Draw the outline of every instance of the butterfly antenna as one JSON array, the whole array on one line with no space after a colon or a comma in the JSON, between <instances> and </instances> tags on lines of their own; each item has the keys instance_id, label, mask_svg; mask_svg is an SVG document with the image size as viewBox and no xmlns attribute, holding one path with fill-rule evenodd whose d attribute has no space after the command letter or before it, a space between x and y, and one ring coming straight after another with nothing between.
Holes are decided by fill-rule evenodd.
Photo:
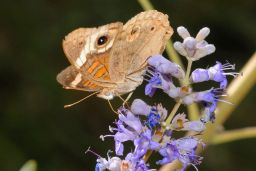
<instances>
[{"instance_id":1,"label":"butterfly antenna","mask_svg":"<svg viewBox=\"0 0 256 171\"><path fill-rule=\"evenodd\" d=\"M90 97L100 92L97 92L99 91L95 92L77 101L71 104L65 105L64 104L64 108L67 108L72 107L72 106L77 104Z\"/></svg>"},{"instance_id":2,"label":"butterfly antenna","mask_svg":"<svg viewBox=\"0 0 256 171\"><path fill-rule=\"evenodd\" d=\"M118 115L120 114L116 111L114 109L110 101L111 100L107 100L111 110L116 114Z\"/></svg>"}]
</instances>

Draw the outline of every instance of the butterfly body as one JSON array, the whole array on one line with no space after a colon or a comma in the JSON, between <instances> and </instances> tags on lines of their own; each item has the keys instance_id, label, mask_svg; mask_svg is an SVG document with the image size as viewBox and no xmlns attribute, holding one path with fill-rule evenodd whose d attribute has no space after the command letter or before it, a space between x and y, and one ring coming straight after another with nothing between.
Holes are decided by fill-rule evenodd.
<instances>
[{"instance_id":1,"label":"butterfly body","mask_svg":"<svg viewBox=\"0 0 256 171\"><path fill-rule=\"evenodd\" d=\"M132 91L143 82L143 75L146 71L147 61L148 58L153 55L162 53L165 47L167 41L173 33L173 31L169 24L168 16L154 10L153 10L140 13L131 19L124 25L120 22L113 23L98 27L99 28L79 28L68 34L63 41L63 47L65 54L70 61L71 65L58 74L57 78L58 82L66 88L87 91L99 91L98 97L106 99L111 99L116 96L125 94Z\"/></svg>"}]
</instances>

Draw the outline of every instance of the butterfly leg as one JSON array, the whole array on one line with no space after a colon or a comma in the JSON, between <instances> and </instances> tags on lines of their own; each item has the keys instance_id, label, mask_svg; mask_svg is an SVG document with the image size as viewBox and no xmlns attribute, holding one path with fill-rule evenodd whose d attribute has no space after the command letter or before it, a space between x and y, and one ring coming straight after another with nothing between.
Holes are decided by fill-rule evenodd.
<instances>
[{"instance_id":1,"label":"butterfly leg","mask_svg":"<svg viewBox=\"0 0 256 171\"><path fill-rule=\"evenodd\" d=\"M110 101L111 100L107 100L111 110L116 114L119 115L117 111L115 111Z\"/></svg>"},{"instance_id":2,"label":"butterfly leg","mask_svg":"<svg viewBox=\"0 0 256 171\"><path fill-rule=\"evenodd\" d=\"M130 92L126 98L123 102L123 106L126 104L129 108L129 106L128 102L131 97L133 94L133 92Z\"/></svg>"}]
</instances>

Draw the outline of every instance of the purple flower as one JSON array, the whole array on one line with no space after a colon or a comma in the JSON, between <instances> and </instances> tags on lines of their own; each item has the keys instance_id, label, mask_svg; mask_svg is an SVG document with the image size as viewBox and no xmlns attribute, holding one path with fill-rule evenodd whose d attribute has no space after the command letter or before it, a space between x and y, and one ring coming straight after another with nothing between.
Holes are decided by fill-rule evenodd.
<instances>
[{"instance_id":1,"label":"purple flower","mask_svg":"<svg viewBox=\"0 0 256 171\"><path fill-rule=\"evenodd\" d=\"M217 102L220 101L218 97L223 96L223 90L221 89L211 89L209 90L208 90L200 92L196 92L184 97L183 99L183 103L188 105L193 103L194 102L201 102L204 104L205 108L202 116L200 120L204 123L211 121L213 122L215 118L214 113L215 110L217 106ZM222 101L225 102L227 101Z\"/></svg>"},{"instance_id":2,"label":"purple flower","mask_svg":"<svg viewBox=\"0 0 256 171\"><path fill-rule=\"evenodd\" d=\"M134 159L134 154L132 153L128 153L124 160L122 160L118 157L109 157L108 155L108 159L107 159L100 157L97 159L97 163L95 169L95 171L108 171L106 170L115 171L149 171L148 166L144 161L143 159L135 160Z\"/></svg>"},{"instance_id":3,"label":"purple flower","mask_svg":"<svg viewBox=\"0 0 256 171\"><path fill-rule=\"evenodd\" d=\"M181 87L177 87L174 85L170 76L160 73L157 71L153 72L151 72L151 77L149 81L148 79L148 83L145 88L145 94L150 96L151 97L153 96L157 89L157 88L161 89L172 98L176 98L183 97L188 94L191 93L191 88L187 87L188 86Z\"/></svg>"},{"instance_id":4,"label":"purple flower","mask_svg":"<svg viewBox=\"0 0 256 171\"><path fill-rule=\"evenodd\" d=\"M152 138L152 134L151 130L147 130L141 134L138 138L134 140L134 144L135 148L133 159L136 160L138 160L144 156L148 150L155 150L159 148L160 147L159 143L155 142Z\"/></svg>"},{"instance_id":5,"label":"purple flower","mask_svg":"<svg viewBox=\"0 0 256 171\"><path fill-rule=\"evenodd\" d=\"M200 119L203 123L205 123L209 121L214 122L215 118L215 116L214 112L217 106L217 102L216 102L209 104L210 103L206 104L205 103L205 108Z\"/></svg>"},{"instance_id":6,"label":"purple flower","mask_svg":"<svg viewBox=\"0 0 256 171\"><path fill-rule=\"evenodd\" d=\"M171 90L169 89L177 88L173 85L172 81L172 77L175 77L179 79L183 79L185 77L185 73L184 72L180 66L166 59L161 55L154 55L148 59L149 68L147 76L151 77L150 78L148 81L148 83L145 88L145 94L150 96L151 97L153 96L157 88L159 88L163 90L164 92L168 92Z\"/></svg>"},{"instance_id":7,"label":"purple flower","mask_svg":"<svg viewBox=\"0 0 256 171\"><path fill-rule=\"evenodd\" d=\"M155 127L160 125L160 120L161 118L159 114L155 113L150 113L147 118L146 125L151 129L155 128Z\"/></svg>"},{"instance_id":8,"label":"purple flower","mask_svg":"<svg viewBox=\"0 0 256 171\"><path fill-rule=\"evenodd\" d=\"M129 163L129 167L126 167L129 169L125 170L124 171L149 171L151 171L148 168L148 163L147 165L143 159L137 159L134 157L134 153L128 153L125 159L126 162Z\"/></svg>"},{"instance_id":9,"label":"purple flower","mask_svg":"<svg viewBox=\"0 0 256 171\"><path fill-rule=\"evenodd\" d=\"M128 110L123 108L120 111L119 109L120 114L119 115L119 120L116 122L117 128L114 128L110 127L110 132L116 131L115 135L109 135L101 136L101 137L103 141L105 137L114 137L115 143L115 151L117 155L123 155L123 149L124 151L123 142L130 141L132 141L136 139L139 134L143 131L143 126L139 118L137 117L132 113Z\"/></svg>"},{"instance_id":10,"label":"purple flower","mask_svg":"<svg viewBox=\"0 0 256 171\"><path fill-rule=\"evenodd\" d=\"M200 68L193 71L191 75L190 80L194 83L202 82L210 80L212 80L220 83L220 87L221 89L225 89L227 86L227 80L226 76L229 75L236 77L239 73L235 72L224 72L227 70L234 70L236 66L229 63L221 64L221 63L217 61L216 64L208 69L202 69Z\"/></svg>"},{"instance_id":11,"label":"purple flower","mask_svg":"<svg viewBox=\"0 0 256 171\"><path fill-rule=\"evenodd\" d=\"M178 131L180 130L185 131L190 131L201 132L205 130L205 124L200 121L188 121L190 120L186 119L186 116L183 112L182 114L177 114L173 119L171 124L171 128Z\"/></svg>"},{"instance_id":12,"label":"purple flower","mask_svg":"<svg viewBox=\"0 0 256 171\"><path fill-rule=\"evenodd\" d=\"M153 96L157 89L157 87L160 87L162 82L160 77L160 73L154 73L154 74L150 79L148 82L148 83L145 88L145 95L147 95L151 97Z\"/></svg>"},{"instance_id":13,"label":"purple flower","mask_svg":"<svg viewBox=\"0 0 256 171\"><path fill-rule=\"evenodd\" d=\"M202 157L196 155L196 150L198 146L201 142L196 138L190 137L187 137L183 138L171 141L171 142L166 144L163 148L159 150L159 152L163 157L164 158L156 163L162 165L168 163L170 163L177 159L178 160L182 163L185 167L191 164L196 165L200 164L202 159Z\"/></svg>"},{"instance_id":14,"label":"purple flower","mask_svg":"<svg viewBox=\"0 0 256 171\"><path fill-rule=\"evenodd\" d=\"M101 158L101 157L97 159L97 165L96 163L95 171L106 171L107 169L113 171L121 171L121 159L118 157L114 157L110 158L109 156L108 160L104 158Z\"/></svg>"},{"instance_id":15,"label":"purple flower","mask_svg":"<svg viewBox=\"0 0 256 171\"><path fill-rule=\"evenodd\" d=\"M174 47L181 55L186 57L188 60L192 60L193 61L198 60L203 57L212 53L215 51L215 47L213 44L209 44L204 40L208 35L210 32L209 28L205 27L200 30L195 38L190 36L190 34L186 28L184 27L178 27L177 30L178 34L183 38L183 42L182 43L178 41L174 43Z\"/></svg>"},{"instance_id":16,"label":"purple flower","mask_svg":"<svg viewBox=\"0 0 256 171\"><path fill-rule=\"evenodd\" d=\"M164 74L169 75L175 77L179 79L183 79L185 76L185 74L181 67L175 63L173 63L165 58L161 55L154 55L148 59L148 63L149 65L154 67L156 70L162 74Z\"/></svg>"},{"instance_id":17,"label":"purple flower","mask_svg":"<svg viewBox=\"0 0 256 171\"><path fill-rule=\"evenodd\" d=\"M200 132L204 131L206 127L205 127L204 123L203 123L199 120L195 121L191 121L187 122L184 123L184 128L181 130L191 131Z\"/></svg>"},{"instance_id":18,"label":"purple flower","mask_svg":"<svg viewBox=\"0 0 256 171\"><path fill-rule=\"evenodd\" d=\"M159 152L163 157L163 159L158 161L157 164L166 165L164 164L170 163L177 159L178 159L179 155L180 155L177 147L174 145L170 143L167 143L165 147L160 149Z\"/></svg>"},{"instance_id":19,"label":"purple flower","mask_svg":"<svg viewBox=\"0 0 256 171\"><path fill-rule=\"evenodd\" d=\"M175 87L174 85L169 87L171 88L167 91L165 91L169 96L175 99L177 98L181 98L191 93L192 89L190 87L186 86L180 87Z\"/></svg>"},{"instance_id":20,"label":"purple flower","mask_svg":"<svg viewBox=\"0 0 256 171\"><path fill-rule=\"evenodd\" d=\"M219 93L224 92L220 89L212 89L208 90L200 92L195 92L188 95L183 98L183 102L184 104L189 105L193 103L194 102L201 102L216 103L214 102L218 101L219 95L220 97Z\"/></svg>"},{"instance_id":21,"label":"purple flower","mask_svg":"<svg viewBox=\"0 0 256 171\"><path fill-rule=\"evenodd\" d=\"M146 116L150 114L151 110L152 107L146 104L143 100L139 99L135 99L132 103L131 108L131 112L136 115L144 115Z\"/></svg>"},{"instance_id":22,"label":"purple flower","mask_svg":"<svg viewBox=\"0 0 256 171\"><path fill-rule=\"evenodd\" d=\"M156 128L154 127L159 126L162 121L166 118L167 114L167 110L164 108L163 108L161 104L159 104L155 106L150 106L146 104L143 100L139 99L135 99L132 104L131 107L131 112L136 115L142 115L146 116L147 119L145 123L151 129Z\"/></svg>"}]
</instances>

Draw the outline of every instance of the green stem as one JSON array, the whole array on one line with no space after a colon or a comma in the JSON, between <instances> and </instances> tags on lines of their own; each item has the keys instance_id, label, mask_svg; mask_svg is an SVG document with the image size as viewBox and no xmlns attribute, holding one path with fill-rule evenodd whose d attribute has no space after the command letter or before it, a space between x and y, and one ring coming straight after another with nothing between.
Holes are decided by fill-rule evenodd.
<instances>
[{"instance_id":1,"label":"green stem","mask_svg":"<svg viewBox=\"0 0 256 171\"><path fill-rule=\"evenodd\" d=\"M150 1L146 0L138 0L138 1L142 7L146 12L146 10L150 10L154 9L154 8Z\"/></svg>"},{"instance_id":2,"label":"green stem","mask_svg":"<svg viewBox=\"0 0 256 171\"><path fill-rule=\"evenodd\" d=\"M213 138L211 142L211 144L215 145L219 144L226 143L233 141L238 140L249 138L256 138L256 127L247 127L249 128L235 129L237 130L225 131L226 132L216 134Z\"/></svg>"},{"instance_id":3,"label":"green stem","mask_svg":"<svg viewBox=\"0 0 256 171\"><path fill-rule=\"evenodd\" d=\"M189 78L192 66L193 61L192 60L188 60L188 63L185 77L184 81L184 85L187 86L190 84Z\"/></svg>"},{"instance_id":4,"label":"green stem","mask_svg":"<svg viewBox=\"0 0 256 171\"><path fill-rule=\"evenodd\" d=\"M159 171L174 171L182 168L182 163L180 161L176 160L171 163L169 163L161 167Z\"/></svg>"},{"instance_id":5,"label":"green stem","mask_svg":"<svg viewBox=\"0 0 256 171\"><path fill-rule=\"evenodd\" d=\"M176 113L178 109L182 103L182 101L180 98L177 103L175 105L172 111L166 120L166 123L167 125L170 124L170 123L172 119ZM188 86L189 82L189 76L191 71L192 65L192 60L188 60L188 63L185 77L183 85L186 86Z\"/></svg>"},{"instance_id":6,"label":"green stem","mask_svg":"<svg viewBox=\"0 0 256 171\"><path fill-rule=\"evenodd\" d=\"M194 120L198 120L199 118L199 114L200 112L197 104L195 103L192 104L188 106L187 105L188 112L188 116L189 120L193 120L192 121Z\"/></svg>"},{"instance_id":7,"label":"green stem","mask_svg":"<svg viewBox=\"0 0 256 171\"><path fill-rule=\"evenodd\" d=\"M199 117L199 110L197 104L194 103L192 104L188 106L187 105L188 111L188 115L190 120L197 120ZM193 60L192 62L192 60L188 60L188 63L186 73L185 78L182 84L182 85L189 86L190 82L190 79L189 78L192 67Z\"/></svg>"},{"instance_id":8,"label":"green stem","mask_svg":"<svg viewBox=\"0 0 256 171\"><path fill-rule=\"evenodd\" d=\"M182 100L180 98L177 103L175 105L173 109L166 120L166 124L168 125L172 122L171 121L178 110L181 104Z\"/></svg>"}]
</instances>

